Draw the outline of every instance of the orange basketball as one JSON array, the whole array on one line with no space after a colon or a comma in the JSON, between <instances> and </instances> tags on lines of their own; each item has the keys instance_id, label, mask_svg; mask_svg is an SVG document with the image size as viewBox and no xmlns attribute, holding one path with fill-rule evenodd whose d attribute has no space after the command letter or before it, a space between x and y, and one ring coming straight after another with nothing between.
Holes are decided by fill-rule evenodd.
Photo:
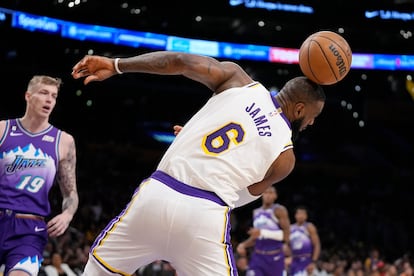
<instances>
[{"instance_id":1,"label":"orange basketball","mask_svg":"<svg viewBox=\"0 0 414 276\"><path fill-rule=\"evenodd\" d=\"M328 31L319 31L309 36L302 44L299 51L299 63L301 70L306 77L319 84L324 85L334 84L340 81L349 73L352 60L352 51L347 41L340 35L334 32Z\"/></svg>"}]
</instances>

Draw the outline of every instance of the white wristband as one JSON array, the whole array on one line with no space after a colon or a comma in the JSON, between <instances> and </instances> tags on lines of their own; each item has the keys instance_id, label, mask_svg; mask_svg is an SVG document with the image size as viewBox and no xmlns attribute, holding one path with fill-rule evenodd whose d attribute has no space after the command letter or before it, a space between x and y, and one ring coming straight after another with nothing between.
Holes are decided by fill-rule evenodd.
<instances>
[{"instance_id":1,"label":"white wristband","mask_svg":"<svg viewBox=\"0 0 414 276\"><path fill-rule=\"evenodd\" d=\"M120 58L115 58L114 63L114 67L117 73L119 74L123 74L123 72L119 69L118 65Z\"/></svg>"},{"instance_id":2,"label":"white wristband","mask_svg":"<svg viewBox=\"0 0 414 276\"><path fill-rule=\"evenodd\" d=\"M260 232L260 238L263 239L270 239L280 241L282 241L284 237L283 231L281 230L273 230L261 229Z\"/></svg>"}]
</instances>

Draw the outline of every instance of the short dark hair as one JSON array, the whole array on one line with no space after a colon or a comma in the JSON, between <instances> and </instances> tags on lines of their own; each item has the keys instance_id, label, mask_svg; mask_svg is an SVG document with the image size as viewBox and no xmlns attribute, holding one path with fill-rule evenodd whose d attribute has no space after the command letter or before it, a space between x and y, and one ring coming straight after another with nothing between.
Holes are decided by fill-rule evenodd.
<instances>
[{"instance_id":1,"label":"short dark hair","mask_svg":"<svg viewBox=\"0 0 414 276\"><path fill-rule=\"evenodd\" d=\"M295 208L295 212L299 210L302 210L308 213L308 208L304 205L299 205Z\"/></svg>"},{"instance_id":2,"label":"short dark hair","mask_svg":"<svg viewBox=\"0 0 414 276\"><path fill-rule=\"evenodd\" d=\"M285 83L285 84L279 93L284 94L289 101L294 102L305 102L303 103L318 101L325 101L326 97L325 93L322 87L318 84L312 81L304 76L300 76L292 79Z\"/></svg>"}]
</instances>

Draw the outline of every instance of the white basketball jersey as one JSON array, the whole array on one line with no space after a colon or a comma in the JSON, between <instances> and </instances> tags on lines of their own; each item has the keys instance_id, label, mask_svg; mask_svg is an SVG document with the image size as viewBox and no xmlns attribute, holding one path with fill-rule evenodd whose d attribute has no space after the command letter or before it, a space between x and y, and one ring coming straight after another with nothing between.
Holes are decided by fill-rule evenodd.
<instances>
[{"instance_id":1,"label":"white basketball jersey","mask_svg":"<svg viewBox=\"0 0 414 276\"><path fill-rule=\"evenodd\" d=\"M270 166L282 151L292 147L290 124L277 103L266 88L259 83L255 82L247 86L229 89L212 97L184 126L164 155L157 169L166 173L178 180L194 187L214 192L232 208L238 197L236 192L262 180Z\"/></svg>"}]
</instances>

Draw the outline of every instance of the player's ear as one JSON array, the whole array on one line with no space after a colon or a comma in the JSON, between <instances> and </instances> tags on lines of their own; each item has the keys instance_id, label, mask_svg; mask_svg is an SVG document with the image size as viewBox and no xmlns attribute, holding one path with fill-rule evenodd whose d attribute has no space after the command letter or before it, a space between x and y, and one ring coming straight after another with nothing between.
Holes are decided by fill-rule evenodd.
<instances>
[{"instance_id":1,"label":"player's ear","mask_svg":"<svg viewBox=\"0 0 414 276\"><path fill-rule=\"evenodd\" d=\"M25 94L25 100L28 101L30 99L31 93L30 91L26 91Z\"/></svg>"},{"instance_id":2,"label":"player's ear","mask_svg":"<svg viewBox=\"0 0 414 276\"><path fill-rule=\"evenodd\" d=\"M297 118L302 117L304 112L305 106L306 105L302 102L297 102L295 105L294 113L296 117Z\"/></svg>"}]
</instances>

